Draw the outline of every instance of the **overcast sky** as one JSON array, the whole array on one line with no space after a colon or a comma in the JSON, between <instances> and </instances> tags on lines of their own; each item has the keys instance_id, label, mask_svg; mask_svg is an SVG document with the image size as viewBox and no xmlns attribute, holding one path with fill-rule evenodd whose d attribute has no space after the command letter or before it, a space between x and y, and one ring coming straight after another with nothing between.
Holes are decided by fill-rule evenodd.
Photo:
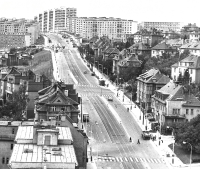
<instances>
[{"instance_id":1,"label":"overcast sky","mask_svg":"<svg viewBox=\"0 0 200 169\"><path fill-rule=\"evenodd\" d=\"M40 13L45 10L62 7L72 7L77 8L77 17L113 17L125 19L130 19L136 21L170 21L174 21L188 23L197 23L198 26L200 26L199 11L200 0L192 0L188 1L184 0L0 0L0 17L13 18L21 18L32 19Z\"/></svg>"}]
</instances>

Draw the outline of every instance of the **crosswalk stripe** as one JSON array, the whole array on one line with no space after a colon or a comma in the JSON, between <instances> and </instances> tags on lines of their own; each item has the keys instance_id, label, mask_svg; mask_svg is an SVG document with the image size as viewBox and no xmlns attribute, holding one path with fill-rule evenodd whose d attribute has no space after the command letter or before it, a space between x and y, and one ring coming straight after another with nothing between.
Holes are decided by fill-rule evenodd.
<instances>
[{"instance_id":1,"label":"crosswalk stripe","mask_svg":"<svg viewBox=\"0 0 200 169\"><path fill-rule=\"evenodd\" d=\"M133 162L133 161L132 157L129 157L130 161Z\"/></svg>"},{"instance_id":2,"label":"crosswalk stripe","mask_svg":"<svg viewBox=\"0 0 200 169\"><path fill-rule=\"evenodd\" d=\"M156 163L160 163L155 159L152 160Z\"/></svg>"},{"instance_id":3,"label":"crosswalk stripe","mask_svg":"<svg viewBox=\"0 0 200 169\"><path fill-rule=\"evenodd\" d=\"M141 163L142 162L146 162L144 158L140 158Z\"/></svg>"},{"instance_id":4,"label":"crosswalk stripe","mask_svg":"<svg viewBox=\"0 0 200 169\"><path fill-rule=\"evenodd\" d=\"M139 160L135 157L136 162L139 162Z\"/></svg>"},{"instance_id":5,"label":"crosswalk stripe","mask_svg":"<svg viewBox=\"0 0 200 169\"><path fill-rule=\"evenodd\" d=\"M121 157L119 157L121 162L123 162L123 158Z\"/></svg>"},{"instance_id":6,"label":"crosswalk stripe","mask_svg":"<svg viewBox=\"0 0 200 169\"><path fill-rule=\"evenodd\" d=\"M128 160L125 156L124 158L127 163Z\"/></svg>"},{"instance_id":7,"label":"crosswalk stripe","mask_svg":"<svg viewBox=\"0 0 200 169\"><path fill-rule=\"evenodd\" d=\"M118 157L116 157L116 161L119 162L120 161Z\"/></svg>"},{"instance_id":8,"label":"crosswalk stripe","mask_svg":"<svg viewBox=\"0 0 200 169\"><path fill-rule=\"evenodd\" d=\"M145 160L149 163L152 163L151 159L147 159Z\"/></svg>"}]
</instances>

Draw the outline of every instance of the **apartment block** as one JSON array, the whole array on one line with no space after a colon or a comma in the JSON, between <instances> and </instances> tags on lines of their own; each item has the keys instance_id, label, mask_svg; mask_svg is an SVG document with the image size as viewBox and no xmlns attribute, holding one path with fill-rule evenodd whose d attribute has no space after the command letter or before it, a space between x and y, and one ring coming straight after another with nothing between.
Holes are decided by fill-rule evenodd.
<instances>
[{"instance_id":1,"label":"apartment block","mask_svg":"<svg viewBox=\"0 0 200 169\"><path fill-rule=\"evenodd\" d=\"M35 43L39 36L39 23L33 20L17 19L12 19L0 18L0 48L7 48L9 49L13 47L21 47L30 46L30 45Z\"/></svg>"},{"instance_id":2,"label":"apartment block","mask_svg":"<svg viewBox=\"0 0 200 169\"><path fill-rule=\"evenodd\" d=\"M74 20L68 18L72 18L76 17L76 8L72 8L60 7L62 8L49 9L51 10L44 11L44 12L39 14L38 19L38 20L40 24L40 28L41 32L48 32L53 31L51 32L64 31L70 31L68 30L71 25L74 25L71 23L75 21Z\"/></svg>"},{"instance_id":3,"label":"apartment block","mask_svg":"<svg viewBox=\"0 0 200 169\"><path fill-rule=\"evenodd\" d=\"M151 28L155 28L159 30L167 31L170 30L177 31L177 32L181 30L182 24L181 22L148 22L144 21L138 24L138 28L139 30L141 29L145 29L150 30Z\"/></svg>"},{"instance_id":4,"label":"apartment block","mask_svg":"<svg viewBox=\"0 0 200 169\"><path fill-rule=\"evenodd\" d=\"M91 17L87 18L77 18L76 21L76 34L79 34L84 38L90 39L95 36L100 36L98 37L107 36L109 39L114 40L120 40L125 42L127 38L126 39L127 35L130 35L136 32L137 30L137 22L132 20L128 20L117 18L109 17L111 18L102 17L96 18L98 17Z\"/></svg>"}]
</instances>

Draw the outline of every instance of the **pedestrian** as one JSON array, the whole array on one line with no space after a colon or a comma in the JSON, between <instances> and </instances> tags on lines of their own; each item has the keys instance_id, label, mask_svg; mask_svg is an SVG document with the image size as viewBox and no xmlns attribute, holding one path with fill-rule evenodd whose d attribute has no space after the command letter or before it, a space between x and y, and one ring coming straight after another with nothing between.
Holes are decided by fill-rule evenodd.
<instances>
[{"instance_id":1,"label":"pedestrian","mask_svg":"<svg viewBox=\"0 0 200 169\"><path fill-rule=\"evenodd\" d=\"M132 142L132 138L130 136L130 142Z\"/></svg>"},{"instance_id":2,"label":"pedestrian","mask_svg":"<svg viewBox=\"0 0 200 169\"><path fill-rule=\"evenodd\" d=\"M137 144L140 144L140 141L139 138Z\"/></svg>"}]
</instances>

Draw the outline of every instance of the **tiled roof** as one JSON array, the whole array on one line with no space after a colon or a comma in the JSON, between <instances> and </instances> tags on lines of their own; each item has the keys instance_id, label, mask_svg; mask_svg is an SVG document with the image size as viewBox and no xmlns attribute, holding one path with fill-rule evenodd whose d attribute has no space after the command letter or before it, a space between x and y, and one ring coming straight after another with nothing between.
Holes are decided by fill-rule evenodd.
<instances>
[{"instance_id":1,"label":"tiled roof","mask_svg":"<svg viewBox=\"0 0 200 169\"><path fill-rule=\"evenodd\" d=\"M153 47L152 50L175 50L175 48L167 44L165 43L167 42L162 42L164 43L160 43Z\"/></svg>"},{"instance_id":2,"label":"tiled roof","mask_svg":"<svg viewBox=\"0 0 200 169\"><path fill-rule=\"evenodd\" d=\"M171 80L167 83L167 84L160 89L156 91L164 94L167 94L171 96L172 96L176 93L178 93L176 92L182 88L181 86L176 84Z\"/></svg>"},{"instance_id":3,"label":"tiled roof","mask_svg":"<svg viewBox=\"0 0 200 169\"><path fill-rule=\"evenodd\" d=\"M130 62L131 62L133 67L140 67L142 62L139 60L138 60L136 56L132 54L133 55L129 55L129 57L127 57L122 60L117 64L120 66L128 66L127 63Z\"/></svg>"},{"instance_id":4,"label":"tiled roof","mask_svg":"<svg viewBox=\"0 0 200 169\"><path fill-rule=\"evenodd\" d=\"M147 51L145 50L152 50L144 44L142 43L137 43L135 44L134 44L127 49L135 49L143 51L143 50Z\"/></svg>"},{"instance_id":5,"label":"tiled roof","mask_svg":"<svg viewBox=\"0 0 200 169\"><path fill-rule=\"evenodd\" d=\"M197 68L195 69L200 68L200 56L192 55L190 55L184 59L180 61L180 63L189 63L191 64L188 66L186 67L191 68ZM178 67L179 65L179 61L178 63L173 64L172 67Z\"/></svg>"},{"instance_id":6,"label":"tiled roof","mask_svg":"<svg viewBox=\"0 0 200 169\"><path fill-rule=\"evenodd\" d=\"M161 84L165 84L169 82L170 80L170 78L165 75L161 73L160 72L158 69L152 68L152 69L140 75L137 79L142 81L146 83L150 83Z\"/></svg>"},{"instance_id":7,"label":"tiled roof","mask_svg":"<svg viewBox=\"0 0 200 169\"><path fill-rule=\"evenodd\" d=\"M107 48L108 49L104 50L104 53L117 54L119 54L119 50L116 48L109 48L111 47Z\"/></svg>"}]
</instances>

